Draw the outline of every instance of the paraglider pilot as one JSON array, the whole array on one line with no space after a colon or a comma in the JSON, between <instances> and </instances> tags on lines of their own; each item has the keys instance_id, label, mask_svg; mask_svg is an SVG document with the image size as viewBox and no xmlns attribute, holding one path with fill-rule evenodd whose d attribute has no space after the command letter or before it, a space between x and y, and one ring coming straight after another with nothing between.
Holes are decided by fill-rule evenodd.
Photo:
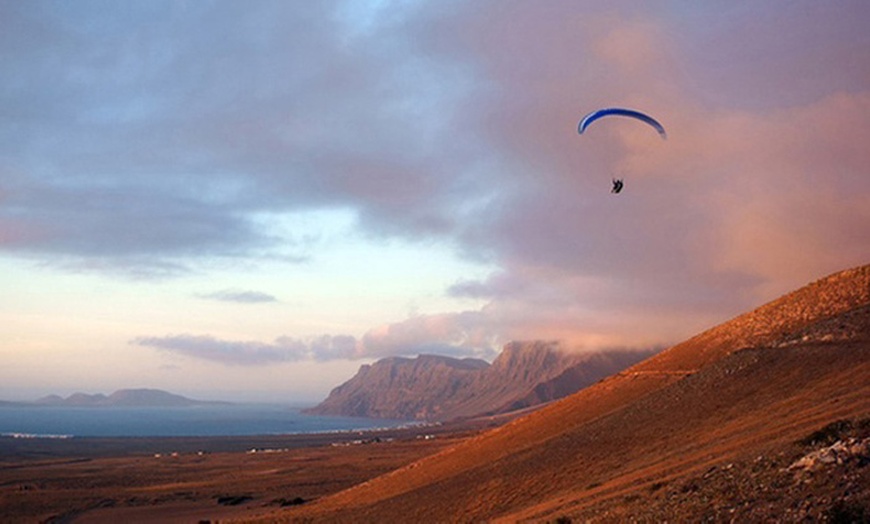
<instances>
[{"instance_id":1,"label":"paraglider pilot","mask_svg":"<svg viewBox=\"0 0 870 524\"><path fill-rule=\"evenodd\" d=\"M615 116L620 117L626 117L638 120L654 128L659 135L663 140L667 138L667 134L665 128L657 120L650 116L638 111L626 108L616 107L611 107L594 111L584 116L578 124L578 133L582 135L592 123L605 117ZM620 193L624 186L623 180L614 178L611 193L616 194Z\"/></svg>"}]
</instances>

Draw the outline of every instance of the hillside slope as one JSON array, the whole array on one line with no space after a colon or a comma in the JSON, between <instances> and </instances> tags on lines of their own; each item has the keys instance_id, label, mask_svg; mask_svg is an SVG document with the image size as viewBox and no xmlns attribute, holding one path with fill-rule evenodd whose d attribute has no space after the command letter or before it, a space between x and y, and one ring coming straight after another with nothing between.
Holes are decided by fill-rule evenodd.
<instances>
[{"instance_id":1,"label":"hillside slope","mask_svg":"<svg viewBox=\"0 0 870 524\"><path fill-rule=\"evenodd\" d=\"M857 422L870 418L870 265L829 276L703 333L610 378L529 415L414 464L308 506L274 515L273 520L304 518L334 522L418 521L437 522L515 521L597 517L604 520L698 518L701 514L726 521L734 516L752 520L775 517L808 497L799 490L827 486L831 494L819 497L819 507L794 508L811 516L843 501L870 504L867 468L848 473L849 482L819 480L815 485L795 481L787 470L794 442L831 423L845 418ZM744 472L763 467L774 486L761 484L724 488L715 493L734 504L728 507L709 497L702 500L686 496L703 490L729 464ZM749 504L743 490L761 495L777 488L763 506ZM683 496L686 510L667 504Z\"/></svg>"}]
</instances>

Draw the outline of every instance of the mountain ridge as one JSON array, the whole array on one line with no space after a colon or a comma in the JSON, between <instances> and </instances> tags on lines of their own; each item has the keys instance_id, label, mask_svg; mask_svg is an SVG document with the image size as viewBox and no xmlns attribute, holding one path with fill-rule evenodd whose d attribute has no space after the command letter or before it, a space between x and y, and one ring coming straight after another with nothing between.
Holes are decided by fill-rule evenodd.
<instances>
[{"instance_id":1,"label":"mountain ridge","mask_svg":"<svg viewBox=\"0 0 870 524\"><path fill-rule=\"evenodd\" d=\"M46 406L67 407L182 407L202 405L224 405L230 403L217 401L202 401L189 398L162 390L146 388L133 388L131 389L121 389L107 395L101 393L89 394L78 392L72 394L65 398L55 394L49 395L36 400L33 404Z\"/></svg>"},{"instance_id":2,"label":"mountain ridge","mask_svg":"<svg viewBox=\"0 0 870 524\"><path fill-rule=\"evenodd\" d=\"M471 438L436 455L321 500L294 513L276 514L271 520L312 517L337 522L375 522L395 519L441 521L552 521L557 518L610 521L699 519L702 514L718 520L764 520L793 511L810 511L802 505L816 485L831 500L858 496L870 504L870 490L848 489L832 475L830 482L802 483L788 469L795 443L839 421L870 421L870 264L825 277L699 334L617 374L500 427ZM747 488L722 488L720 505L693 498L715 471L724 471L737 464ZM868 476L863 469L841 473L858 479ZM749 504L750 497L763 498L764 504ZM753 479L762 474L768 479L764 485ZM818 507L815 516L832 508Z\"/></svg>"},{"instance_id":3,"label":"mountain ridge","mask_svg":"<svg viewBox=\"0 0 870 524\"><path fill-rule=\"evenodd\" d=\"M421 355L415 358L392 357L362 366L357 374L345 383L335 388L322 403L304 412L319 415L336 415L440 421L503 413L542 404L569 394L650 355L651 351L615 351L595 353L573 353L565 350L556 342L531 341L508 343L492 364L476 359L463 359L434 355Z\"/></svg>"}]
</instances>

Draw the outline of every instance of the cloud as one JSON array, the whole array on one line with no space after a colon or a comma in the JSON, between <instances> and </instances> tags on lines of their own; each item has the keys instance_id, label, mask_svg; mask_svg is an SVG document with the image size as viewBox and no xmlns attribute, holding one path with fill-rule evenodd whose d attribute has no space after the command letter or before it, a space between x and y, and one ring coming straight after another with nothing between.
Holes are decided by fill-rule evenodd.
<instances>
[{"instance_id":1,"label":"cloud","mask_svg":"<svg viewBox=\"0 0 870 524\"><path fill-rule=\"evenodd\" d=\"M422 354L441 354L459 358L470 357L492 360L504 345L510 341L523 339L531 331L540 339L555 339L563 341L566 348L588 351L617 346L647 349L661 343L660 333L650 337L641 327L613 336L614 329L621 325L617 316L609 322L600 319L596 313L568 303L563 307L554 306L552 301L541 301L541 309L530 312L525 295L519 300L502 300L488 305L480 310L413 316L402 321L376 326L359 338L349 335L324 335L302 339L288 336L280 337L271 342L225 340L208 335L176 335L157 337L138 337L130 342L135 345L157 349L172 354L235 366L259 366L285 362L351 360L372 360L395 356L412 356ZM667 315L647 313L670 329L675 329ZM586 326L580 333L577 328L578 323Z\"/></svg>"},{"instance_id":2,"label":"cloud","mask_svg":"<svg viewBox=\"0 0 870 524\"><path fill-rule=\"evenodd\" d=\"M301 341L286 337L278 338L274 342L236 341L221 340L207 335L173 335L162 337L138 337L131 342L136 345L150 347L183 356L218 362L229 365L257 366L287 362L295 362L312 358L310 348Z\"/></svg>"},{"instance_id":3,"label":"cloud","mask_svg":"<svg viewBox=\"0 0 870 524\"><path fill-rule=\"evenodd\" d=\"M457 348L445 342L436 344L432 338L443 334L425 330L416 330L394 326L380 329L360 340L348 335L325 335L303 339L288 337L280 337L271 342L223 340L209 335L191 335L187 334L156 337L137 337L130 342L135 345L152 348L172 354L229 365L258 366L287 362L371 359L395 355L411 355L424 352L464 354L473 352L468 348Z\"/></svg>"},{"instance_id":4,"label":"cloud","mask_svg":"<svg viewBox=\"0 0 870 524\"><path fill-rule=\"evenodd\" d=\"M407 320L374 328L360 338L348 335L324 335L303 339L286 336L280 337L271 342L223 340L209 335L194 335L186 334L157 337L145 336L132 339L131 344L156 349L173 354L231 365L258 366L284 362L374 359L400 355L409 356L424 353L444 354L464 357L493 358L498 352L498 345L502 343L486 316L478 312L464 312L455 314L424 315L413 317Z\"/></svg>"},{"instance_id":5,"label":"cloud","mask_svg":"<svg viewBox=\"0 0 870 524\"><path fill-rule=\"evenodd\" d=\"M277 302L278 300L275 296L261 292L248 290L226 289L219 291L197 295L198 297L211 300L249 304L262 303Z\"/></svg>"},{"instance_id":6,"label":"cloud","mask_svg":"<svg viewBox=\"0 0 870 524\"><path fill-rule=\"evenodd\" d=\"M451 354L461 356L491 357L498 351L500 343L498 330L493 327L481 312L467 311L463 312L415 316L405 320L376 327L368 331L361 339L361 355L371 358L379 358L396 355L411 355L423 353Z\"/></svg>"},{"instance_id":7,"label":"cloud","mask_svg":"<svg viewBox=\"0 0 870 524\"><path fill-rule=\"evenodd\" d=\"M754 103L714 106L694 89L719 75L718 64L727 63L728 53L756 53L766 65L777 66L776 57L736 36L710 32L710 12L688 8L683 13L614 7L571 17L568 10L513 3L469 33L476 58L495 76L494 84L512 86L492 96L493 120L485 130L488 142L501 151L513 151L523 159L502 175L523 187L463 232L469 251L485 245L502 268L485 280L460 282L449 290L454 295L491 299L491 309L508 313L517 307L540 319L537 327L517 316L517 322L535 333L566 330L579 339L596 334L625 337L630 344L654 332L664 339L687 335L830 272L867 262L870 245L857 237L867 233L870 152L860 144L868 129L866 66L842 76L830 73L803 86L785 71L806 70L832 71L856 60L870 66L870 53L847 44L867 40L846 11L824 13L821 27L798 15L802 8L775 9L795 24L781 27L772 21L774 8L762 10L767 35L785 34L801 44L783 52L788 67L763 68L737 61L735 66L752 71L731 81L764 87L767 104L759 110L755 93L743 92ZM571 129L587 110L608 105L640 107L662 119L670 134L664 143L643 127L615 121L579 138ZM611 176L626 178L626 191L617 198L607 194ZM700 37L721 63L698 53L687 35ZM715 20L714 31L752 14L732 12L733 19ZM663 325L658 320L670 317L682 320ZM838 61L835 51L849 49ZM777 93L789 93L785 105ZM799 63L806 48L808 63ZM529 33L547 36L529 40Z\"/></svg>"},{"instance_id":8,"label":"cloud","mask_svg":"<svg viewBox=\"0 0 870 524\"><path fill-rule=\"evenodd\" d=\"M12 9L3 39L21 51L3 64L15 82L6 82L0 104L4 119L0 132L10 152L0 164L1 251L37 257L60 257L84 262L95 259L124 268L192 264L205 257L264 257L286 250L286 239L272 234L254 217L326 208L354 209L372 229L394 230L396 216L429 231L443 231L450 223L436 206L455 197L451 182L443 184L437 179L450 176L473 141L445 143L465 80L448 59L426 54L416 46L412 27L406 27L404 10L391 8L392 23L350 35L337 2L286 5L265 3L252 8L221 2L208 6L182 6L169 1L160 7L120 6L109 10L86 4L78 10L58 10L46 18L37 9Z\"/></svg>"},{"instance_id":9,"label":"cloud","mask_svg":"<svg viewBox=\"0 0 870 524\"><path fill-rule=\"evenodd\" d=\"M288 358L362 358L431 349L481 351L509 338L562 337L584 344L636 344L680 338L832 271L867 262L870 257L870 152L865 143L870 131L870 35L862 23L870 14L867 2L841 1L834 7L809 1L709 8L696 3L592 2L483 0L475 2L407 2L361 17L348 2L155 4L95 10L91 4L46 12L10 6L3 39L18 52L3 60L8 79L0 92L0 139L7 146L0 162L0 251L97 271L119 266L129 273L183 274L208 257L257 259L285 255L305 261L314 248L301 237L288 239L257 218L333 208L351 212L360 236L445 241L469 259L485 261L497 269L487 278L462 280L445 292L488 302L483 308L388 322L344 344L317 346L311 341L248 343L192 339L152 339L175 351L226 361ZM666 143L643 127L610 121L580 138L574 129L580 115L607 104L642 108L662 121L670 134ZM608 194L611 176L625 178L626 188L618 197Z\"/></svg>"}]
</instances>

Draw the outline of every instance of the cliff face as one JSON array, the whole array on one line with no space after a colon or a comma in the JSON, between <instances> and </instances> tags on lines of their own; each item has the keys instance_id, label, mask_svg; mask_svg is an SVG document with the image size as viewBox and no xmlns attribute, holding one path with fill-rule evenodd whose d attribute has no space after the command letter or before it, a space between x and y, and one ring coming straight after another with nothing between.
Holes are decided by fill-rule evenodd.
<instances>
[{"instance_id":1,"label":"cliff face","mask_svg":"<svg viewBox=\"0 0 870 524\"><path fill-rule=\"evenodd\" d=\"M370 365L363 365L355 376L347 382L335 388L324 402L306 412L314 414L339 415L378 418L413 419L435 419L441 413L443 401L469 385L473 380L474 374L490 366L486 361L474 359L461 359L432 355L422 355L414 359L397 357L383 359Z\"/></svg>"},{"instance_id":2,"label":"cliff face","mask_svg":"<svg viewBox=\"0 0 870 524\"><path fill-rule=\"evenodd\" d=\"M462 359L431 355L422 355L416 358L387 358L370 365L364 365L352 379L333 390L325 401L306 412L318 414L441 421L462 417L499 413L532 406L570 394L589 384L648 357L650 353L623 352L619 358L610 358L597 355L565 353L554 343L537 342L509 343L491 365L482 360Z\"/></svg>"}]
</instances>

